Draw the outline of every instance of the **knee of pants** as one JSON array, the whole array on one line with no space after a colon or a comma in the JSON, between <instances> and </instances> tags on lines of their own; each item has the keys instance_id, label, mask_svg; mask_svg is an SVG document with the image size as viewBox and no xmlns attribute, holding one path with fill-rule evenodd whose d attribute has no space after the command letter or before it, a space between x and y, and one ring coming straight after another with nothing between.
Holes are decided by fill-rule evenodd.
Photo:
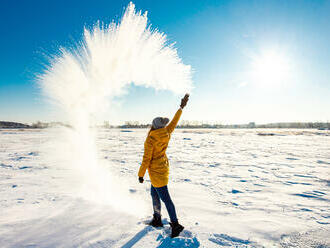
<instances>
[{"instance_id":1,"label":"knee of pants","mask_svg":"<svg viewBox=\"0 0 330 248\"><path fill-rule=\"evenodd\" d=\"M174 205L174 204L171 199L172 198L167 198L162 201L166 204L165 205L169 204L170 205Z\"/></svg>"},{"instance_id":2,"label":"knee of pants","mask_svg":"<svg viewBox=\"0 0 330 248\"><path fill-rule=\"evenodd\" d=\"M163 194L160 194L160 199L165 203L171 203L172 201L169 195L170 194L165 194L167 193Z\"/></svg>"}]
</instances>

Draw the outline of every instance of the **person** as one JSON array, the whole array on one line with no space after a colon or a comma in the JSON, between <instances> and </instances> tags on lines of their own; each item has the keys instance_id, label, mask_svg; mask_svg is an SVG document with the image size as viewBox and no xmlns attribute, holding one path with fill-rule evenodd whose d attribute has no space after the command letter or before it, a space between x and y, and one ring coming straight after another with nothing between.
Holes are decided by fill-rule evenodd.
<instances>
[{"instance_id":1,"label":"person","mask_svg":"<svg viewBox=\"0 0 330 248\"><path fill-rule=\"evenodd\" d=\"M179 224L176 213L175 207L172 201L167 187L169 176L169 163L166 152L171 135L175 128L179 120L182 113L182 110L186 105L189 99L189 94L186 94L181 100L180 108L173 117L172 121L168 124L169 120L168 118L158 117L153 119L151 128L144 144L144 151L143 160L138 172L139 183L145 182L143 178L147 169L148 171L151 183L151 194L154 213L152 221L149 224L155 227L162 227L163 225L161 218L161 204L160 199L164 202L171 220L170 224L171 228L171 238L176 237L185 228Z\"/></svg>"}]
</instances>

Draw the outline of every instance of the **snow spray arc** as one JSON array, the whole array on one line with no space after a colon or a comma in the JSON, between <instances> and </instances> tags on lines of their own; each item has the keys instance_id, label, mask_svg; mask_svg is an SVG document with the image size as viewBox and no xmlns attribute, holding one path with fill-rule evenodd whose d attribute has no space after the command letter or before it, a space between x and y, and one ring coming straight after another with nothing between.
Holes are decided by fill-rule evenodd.
<instances>
[{"instance_id":1,"label":"snow spray arc","mask_svg":"<svg viewBox=\"0 0 330 248\"><path fill-rule=\"evenodd\" d=\"M136 85L168 90L178 93L188 92L192 87L190 66L182 63L173 44L169 44L165 34L159 32L148 25L147 13L136 12L134 4L130 2L120 22L107 25L98 23L90 30L85 28L82 42L78 43L75 47L70 49L60 48L59 53L51 58L45 70L37 79L46 97L57 107L64 112L71 128L62 129L62 133L70 147L70 154L66 165L74 168L85 186L83 195L88 198L111 204L120 209L126 209L122 203L126 201L123 194L110 182L113 180L101 165L101 162L97 155L96 136L91 126L94 120L94 114L104 111L108 107L109 99L124 93L123 88L133 82Z\"/></svg>"}]
</instances>

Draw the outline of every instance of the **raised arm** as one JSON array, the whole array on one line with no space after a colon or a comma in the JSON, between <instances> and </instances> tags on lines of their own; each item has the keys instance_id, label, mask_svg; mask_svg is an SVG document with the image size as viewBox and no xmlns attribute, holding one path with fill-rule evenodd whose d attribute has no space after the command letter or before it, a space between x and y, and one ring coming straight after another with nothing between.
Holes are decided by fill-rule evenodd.
<instances>
[{"instance_id":1,"label":"raised arm","mask_svg":"<svg viewBox=\"0 0 330 248\"><path fill-rule=\"evenodd\" d=\"M182 112L182 108L179 108L175 114L173 118L170 123L166 126L167 131L170 133L172 133L177 125L178 122L181 116Z\"/></svg>"},{"instance_id":2,"label":"raised arm","mask_svg":"<svg viewBox=\"0 0 330 248\"><path fill-rule=\"evenodd\" d=\"M148 136L144 144L144 151L143 160L138 173L138 177L139 177L143 178L148 167L149 167L151 159L152 159L153 147L153 145L150 136Z\"/></svg>"},{"instance_id":3,"label":"raised arm","mask_svg":"<svg viewBox=\"0 0 330 248\"><path fill-rule=\"evenodd\" d=\"M181 116L182 112L182 110L186 105L189 99L189 94L186 94L181 100L180 108L179 109L174 116L172 120L166 127L167 131L170 133L172 133L177 125L178 122Z\"/></svg>"}]
</instances>

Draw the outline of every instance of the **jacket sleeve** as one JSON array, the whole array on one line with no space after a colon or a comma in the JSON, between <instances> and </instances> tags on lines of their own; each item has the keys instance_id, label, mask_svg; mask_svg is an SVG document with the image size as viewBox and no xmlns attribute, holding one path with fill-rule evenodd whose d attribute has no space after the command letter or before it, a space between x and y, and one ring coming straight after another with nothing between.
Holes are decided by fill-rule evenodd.
<instances>
[{"instance_id":1,"label":"jacket sleeve","mask_svg":"<svg viewBox=\"0 0 330 248\"><path fill-rule=\"evenodd\" d=\"M153 150L153 145L150 136L148 136L144 144L144 151L143 160L139 170L138 175L140 177L144 177L146 171L150 164L150 162L152 158Z\"/></svg>"},{"instance_id":2,"label":"jacket sleeve","mask_svg":"<svg viewBox=\"0 0 330 248\"><path fill-rule=\"evenodd\" d=\"M178 122L182 113L182 109L180 107L179 109L174 116L172 120L166 127L167 131L170 133L172 133L177 125Z\"/></svg>"}]
</instances>

